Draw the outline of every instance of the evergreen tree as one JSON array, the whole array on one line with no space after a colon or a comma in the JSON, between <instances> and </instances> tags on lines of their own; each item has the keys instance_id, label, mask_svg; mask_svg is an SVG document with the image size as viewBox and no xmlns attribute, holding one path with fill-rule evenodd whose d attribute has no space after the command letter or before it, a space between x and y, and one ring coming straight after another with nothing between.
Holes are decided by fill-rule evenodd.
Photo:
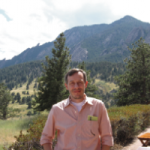
<instances>
[{"instance_id":1,"label":"evergreen tree","mask_svg":"<svg viewBox=\"0 0 150 150\"><path fill-rule=\"evenodd\" d=\"M35 108L35 110L43 111L44 109L48 110L50 109L52 105L65 98L66 98L65 96L66 90L64 86L64 76L68 67L70 60L69 50L66 46L65 48L65 38L63 33L61 33L54 43L54 47L52 50L53 57L50 59L47 55L46 58L46 65L42 65L44 70L43 71L43 75L39 80L39 89L38 94L35 98L35 103L33 104L37 104Z\"/></svg>"},{"instance_id":2,"label":"evergreen tree","mask_svg":"<svg viewBox=\"0 0 150 150\"><path fill-rule=\"evenodd\" d=\"M28 105L27 109L31 109L32 108L31 101L26 105Z\"/></svg>"},{"instance_id":3,"label":"evergreen tree","mask_svg":"<svg viewBox=\"0 0 150 150\"><path fill-rule=\"evenodd\" d=\"M32 98L29 96L26 97L26 101L27 103L31 102Z\"/></svg>"},{"instance_id":4,"label":"evergreen tree","mask_svg":"<svg viewBox=\"0 0 150 150\"><path fill-rule=\"evenodd\" d=\"M25 96L26 92L27 91L22 91L22 95L23 93Z\"/></svg>"},{"instance_id":5,"label":"evergreen tree","mask_svg":"<svg viewBox=\"0 0 150 150\"><path fill-rule=\"evenodd\" d=\"M15 96L15 93L13 92L10 94L13 96Z\"/></svg>"},{"instance_id":6,"label":"evergreen tree","mask_svg":"<svg viewBox=\"0 0 150 150\"><path fill-rule=\"evenodd\" d=\"M5 119L6 119L8 111L8 105L11 100L12 100L12 95L11 97L10 91L8 91L4 85L4 84L1 83L0 86L0 118Z\"/></svg>"},{"instance_id":7,"label":"evergreen tree","mask_svg":"<svg viewBox=\"0 0 150 150\"><path fill-rule=\"evenodd\" d=\"M34 86L34 88L37 88L37 83L35 83Z\"/></svg>"},{"instance_id":8,"label":"evergreen tree","mask_svg":"<svg viewBox=\"0 0 150 150\"><path fill-rule=\"evenodd\" d=\"M17 93L16 98L17 96L17 103L20 103L21 97L20 93Z\"/></svg>"},{"instance_id":9,"label":"evergreen tree","mask_svg":"<svg viewBox=\"0 0 150 150\"><path fill-rule=\"evenodd\" d=\"M22 84L20 82L20 87L22 87Z\"/></svg>"},{"instance_id":10,"label":"evergreen tree","mask_svg":"<svg viewBox=\"0 0 150 150\"><path fill-rule=\"evenodd\" d=\"M150 102L150 45L145 43L144 42L141 38L139 41L134 44L132 49L128 49L132 52L131 53L130 59L126 59L125 61L127 64L126 68L126 72L124 74L117 77L115 79L118 84L119 88L117 92L117 93L114 94L114 99L119 101L117 101L117 103L118 106L134 104L149 104Z\"/></svg>"},{"instance_id":11,"label":"evergreen tree","mask_svg":"<svg viewBox=\"0 0 150 150\"><path fill-rule=\"evenodd\" d=\"M22 100L22 104L25 104L26 102L26 97L23 97Z\"/></svg>"},{"instance_id":12,"label":"evergreen tree","mask_svg":"<svg viewBox=\"0 0 150 150\"><path fill-rule=\"evenodd\" d=\"M27 90L29 90L29 84L27 82L26 89Z\"/></svg>"}]
</instances>

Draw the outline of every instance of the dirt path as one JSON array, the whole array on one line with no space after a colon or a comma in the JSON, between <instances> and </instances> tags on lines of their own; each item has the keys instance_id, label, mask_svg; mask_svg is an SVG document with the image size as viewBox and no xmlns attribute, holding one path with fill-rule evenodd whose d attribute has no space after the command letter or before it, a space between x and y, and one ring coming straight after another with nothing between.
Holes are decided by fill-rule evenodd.
<instances>
[{"instance_id":1,"label":"dirt path","mask_svg":"<svg viewBox=\"0 0 150 150\"><path fill-rule=\"evenodd\" d=\"M137 150L140 146L141 148L142 144L138 138L134 138L136 139L129 145L123 148L122 150ZM138 136L144 133L149 132L150 132L150 127L148 128L144 131L138 135ZM149 149L150 150L150 146Z\"/></svg>"}]
</instances>

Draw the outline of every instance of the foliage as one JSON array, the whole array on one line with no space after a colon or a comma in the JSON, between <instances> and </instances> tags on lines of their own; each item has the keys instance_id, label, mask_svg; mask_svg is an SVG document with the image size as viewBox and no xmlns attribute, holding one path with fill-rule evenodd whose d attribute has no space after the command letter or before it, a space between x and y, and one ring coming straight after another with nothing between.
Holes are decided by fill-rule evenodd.
<instances>
[{"instance_id":1,"label":"foliage","mask_svg":"<svg viewBox=\"0 0 150 150\"><path fill-rule=\"evenodd\" d=\"M27 82L29 86L29 84L34 80L32 79L39 77L41 74L42 69L41 62L43 61L33 61L35 62L30 62L16 65L12 66L2 69L0 69L0 82L5 82L5 85L11 90L16 86L23 84Z\"/></svg>"},{"instance_id":2,"label":"foliage","mask_svg":"<svg viewBox=\"0 0 150 150\"><path fill-rule=\"evenodd\" d=\"M8 105L11 100L12 100L12 95L11 97L10 91L7 90L3 83L1 83L0 86L0 118L5 119L6 119L8 111Z\"/></svg>"},{"instance_id":3,"label":"foliage","mask_svg":"<svg viewBox=\"0 0 150 150\"><path fill-rule=\"evenodd\" d=\"M90 72L90 77L93 78L99 79L109 82L114 82L114 76L120 75L124 73L126 68L125 69L125 64L121 63L114 63L103 61L105 62L85 62L85 66L86 70L89 70ZM71 62L70 67L71 65L71 68L79 66L77 65L81 63L76 62Z\"/></svg>"},{"instance_id":4,"label":"foliage","mask_svg":"<svg viewBox=\"0 0 150 150\"><path fill-rule=\"evenodd\" d=\"M55 48L52 49L53 57L50 59L47 55L46 58L47 65L43 65L43 69L44 69L42 77L39 80L39 88L38 95L36 96L34 105L36 105L35 108L37 110L42 111L46 109L47 110L49 110L50 109L52 105L65 98L66 98L66 94L65 96L66 90L64 86L64 76L68 67L70 60L69 50L66 46L65 48L65 38L63 33L61 33L54 43Z\"/></svg>"},{"instance_id":5,"label":"foliage","mask_svg":"<svg viewBox=\"0 0 150 150\"><path fill-rule=\"evenodd\" d=\"M128 49L132 52L131 53L130 59L126 59L125 61L127 64L126 68L127 68L126 72L122 75L119 76L115 79L117 83L119 86L118 92L114 94L114 99L116 99L118 100L117 104L118 106L134 104L149 104L150 102L150 45L145 43L144 42L141 38L139 41L134 44L132 49Z\"/></svg>"},{"instance_id":6,"label":"foliage","mask_svg":"<svg viewBox=\"0 0 150 150\"><path fill-rule=\"evenodd\" d=\"M0 137L0 145L4 145L8 147L8 145L12 144L12 141L13 143L15 139L14 137L15 135L19 135L20 130L22 130L24 134L26 134L26 130L29 128L29 124L32 124L33 120L33 118L37 117L36 116L28 117L27 116L23 117L18 116L18 119L17 117L5 120L0 120L0 132L1 136ZM15 114L20 115L18 114L21 114L16 112ZM1 150L4 150L2 149L1 148L0 146L0 149Z\"/></svg>"},{"instance_id":7,"label":"foliage","mask_svg":"<svg viewBox=\"0 0 150 150\"><path fill-rule=\"evenodd\" d=\"M32 125L29 126L31 127L27 130L27 134L24 135L22 132L23 131L20 131L20 135L19 136L15 136L16 140L15 143L14 143L7 149L4 150L11 150L13 149L18 150L22 149L20 150L30 150L28 149L37 150L43 150L43 149L39 142L40 141L40 137L45 124L46 118L45 116L41 116L34 120Z\"/></svg>"},{"instance_id":8,"label":"foliage","mask_svg":"<svg viewBox=\"0 0 150 150\"><path fill-rule=\"evenodd\" d=\"M29 83L30 83L34 80L33 79L40 77L42 73L42 68L41 61L35 61L36 62L32 62L16 65L2 69L0 69L0 82L5 82L5 84L10 90L14 88L15 86L19 86L24 84L28 85L26 86L28 89ZM114 78L114 76L123 74L125 70L125 64L121 63L102 62L85 62L86 69L89 70L90 70L90 77L92 78L96 78L107 81L108 82L114 82L113 76ZM79 62L71 62L70 64L71 68L76 67L77 67L78 63ZM39 86L36 82L33 88L37 88ZM45 65L46 63L46 61L42 61ZM11 77L10 75L11 73Z\"/></svg>"},{"instance_id":9,"label":"foliage","mask_svg":"<svg viewBox=\"0 0 150 150\"><path fill-rule=\"evenodd\" d=\"M150 122L150 116L149 118L150 112L150 105L144 105L136 104L134 105L118 107L112 107L108 109L108 112L110 119L112 127L113 135L115 142L115 143L119 143L122 145L124 145L132 141L130 140L132 139L136 136L135 135L139 134L139 132L143 131L145 128L149 126Z\"/></svg>"}]
</instances>

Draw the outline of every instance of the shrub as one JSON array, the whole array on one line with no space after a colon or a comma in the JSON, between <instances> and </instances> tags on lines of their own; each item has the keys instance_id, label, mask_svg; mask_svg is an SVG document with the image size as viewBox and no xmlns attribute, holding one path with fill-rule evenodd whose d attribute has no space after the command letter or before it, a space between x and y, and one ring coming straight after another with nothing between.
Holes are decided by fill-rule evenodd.
<instances>
[{"instance_id":1,"label":"shrub","mask_svg":"<svg viewBox=\"0 0 150 150\"><path fill-rule=\"evenodd\" d=\"M32 114L31 110L30 112L29 110L27 113L27 116L31 116Z\"/></svg>"},{"instance_id":2,"label":"shrub","mask_svg":"<svg viewBox=\"0 0 150 150\"><path fill-rule=\"evenodd\" d=\"M4 150L13 150L11 149L18 150L30 150L28 149L37 150L43 150L43 149L39 142L40 140L41 134L45 124L47 117L45 116L41 116L39 117L35 120L34 120L32 125L29 126L31 127L27 130L27 134L25 136L20 130L20 135L19 136L15 136L16 140L15 143L12 144L8 149L4 148Z\"/></svg>"},{"instance_id":3,"label":"shrub","mask_svg":"<svg viewBox=\"0 0 150 150\"><path fill-rule=\"evenodd\" d=\"M136 135L150 125L150 105L143 105L135 104L137 105L133 105L121 107L113 107L109 109L108 110L109 115L112 127L113 135L115 143L118 143L122 145L125 145L132 141L132 140L135 136Z\"/></svg>"}]
</instances>

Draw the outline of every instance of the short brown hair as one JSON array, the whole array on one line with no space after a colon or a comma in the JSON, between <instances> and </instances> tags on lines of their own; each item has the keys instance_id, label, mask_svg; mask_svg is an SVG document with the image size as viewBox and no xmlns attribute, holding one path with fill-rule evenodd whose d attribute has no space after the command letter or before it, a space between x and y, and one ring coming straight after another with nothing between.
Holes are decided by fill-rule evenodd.
<instances>
[{"instance_id":1,"label":"short brown hair","mask_svg":"<svg viewBox=\"0 0 150 150\"><path fill-rule=\"evenodd\" d=\"M65 83L69 82L67 80L68 76L71 76L76 73L81 72L82 73L84 78L84 82L88 81L87 80L86 72L84 70L77 68L72 68L74 69L70 69L65 76Z\"/></svg>"}]
</instances>

